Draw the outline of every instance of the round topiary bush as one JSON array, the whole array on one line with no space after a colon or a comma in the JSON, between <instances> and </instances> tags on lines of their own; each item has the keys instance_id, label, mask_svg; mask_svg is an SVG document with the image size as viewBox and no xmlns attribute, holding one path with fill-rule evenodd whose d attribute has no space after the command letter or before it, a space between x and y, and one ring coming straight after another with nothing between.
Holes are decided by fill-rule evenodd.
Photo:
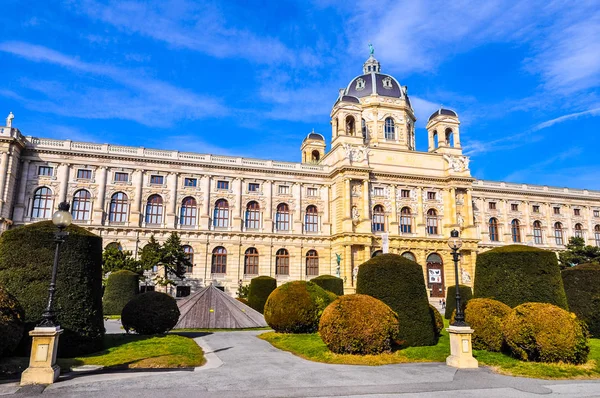
<instances>
[{"instance_id":1,"label":"round topiary bush","mask_svg":"<svg viewBox=\"0 0 600 398\"><path fill-rule=\"evenodd\" d=\"M265 304L269 296L277 287L277 283L276 279L268 276L259 276L251 280L248 295L248 305L255 310L263 314Z\"/></svg>"},{"instance_id":2,"label":"round topiary bush","mask_svg":"<svg viewBox=\"0 0 600 398\"><path fill-rule=\"evenodd\" d=\"M171 296L165 293L157 292L148 292L138 295L128 302L123 309L121 316L121 320L123 327L127 333L132 331L142 335L163 334L172 329L177 323L179 319L180 313L176 300Z\"/></svg>"},{"instance_id":3,"label":"round topiary bush","mask_svg":"<svg viewBox=\"0 0 600 398\"><path fill-rule=\"evenodd\" d=\"M6 356L14 351L23 337L24 329L24 312L18 301L9 293L4 289L0 287L0 337L0 358Z\"/></svg>"},{"instance_id":4,"label":"round topiary bush","mask_svg":"<svg viewBox=\"0 0 600 398\"><path fill-rule=\"evenodd\" d=\"M399 317L399 330L398 339L402 346L416 346L435 345L437 341L435 329L430 312L423 272L420 265L399 255L393 254L384 254L372 258L359 267L356 286L356 292L360 294L366 294L385 302Z\"/></svg>"},{"instance_id":5,"label":"round topiary bush","mask_svg":"<svg viewBox=\"0 0 600 398\"><path fill-rule=\"evenodd\" d=\"M585 322L592 337L600 337L600 264L582 264L562 270L562 276L569 308L580 319Z\"/></svg>"},{"instance_id":6,"label":"round topiary bush","mask_svg":"<svg viewBox=\"0 0 600 398\"><path fill-rule=\"evenodd\" d=\"M345 296L341 296L328 306L323 313L319 325L319 333L323 341L332 352L340 354L356 354L360 355L375 354L391 351L398 332L398 317L386 304L368 295L353 294Z\"/></svg>"},{"instance_id":7,"label":"round topiary bush","mask_svg":"<svg viewBox=\"0 0 600 398\"><path fill-rule=\"evenodd\" d=\"M322 288L335 294L338 296L342 296L344 293L343 279L330 275L322 275L309 280L318 285Z\"/></svg>"},{"instance_id":8,"label":"round topiary bush","mask_svg":"<svg viewBox=\"0 0 600 398\"><path fill-rule=\"evenodd\" d=\"M505 304L496 300L481 298L483 299L473 299L469 301L465 309L465 321L475 331L472 335L472 348L479 350L484 350L496 352L502 351L505 345L502 329L505 319L513 310ZM452 321L453 323L455 313L452 313Z\"/></svg>"},{"instance_id":9,"label":"round topiary bush","mask_svg":"<svg viewBox=\"0 0 600 398\"><path fill-rule=\"evenodd\" d=\"M444 317L447 319L450 319L454 310L456 309L456 285L452 285L447 288L446 302L445 313ZM466 306L468 302L473 296L471 287L464 285L459 285L459 289L461 300L461 306L464 312Z\"/></svg>"},{"instance_id":10,"label":"round topiary bush","mask_svg":"<svg viewBox=\"0 0 600 398\"><path fill-rule=\"evenodd\" d=\"M475 274L474 296L478 298L491 298L502 302L511 307L528 302L537 302L553 304L564 309L568 309L567 302L556 254L552 252L524 245L509 245L491 250L477 255Z\"/></svg>"},{"instance_id":11,"label":"round topiary bush","mask_svg":"<svg viewBox=\"0 0 600 398\"><path fill-rule=\"evenodd\" d=\"M320 318L325 308L335 299L335 295L326 291L312 282L300 281L293 281L285 284L274 290L268 298L264 308L264 314L265 320L269 326L278 332L285 333L312 333L317 331Z\"/></svg>"},{"instance_id":12,"label":"round topiary bush","mask_svg":"<svg viewBox=\"0 0 600 398\"><path fill-rule=\"evenodd\" d=\"M511 352L514 356L523 360L542 362L564 362L576 364L586 363L589 350L587 332L584 324L576 318L574 314L550 304L540 303L526 303L515 307L505 319L503 330L504 338Z\"/></svg>"},{"instance_id":13,"label":"round topiary bush","mask_svg":"<svg viewBox=\"0 0 600 398\"><path fill-rule=\"evenodd\" d=\"M103 309L104 315L120 315L125 305L134 297L139 293L139 275L131 271L125 270L120 270L110 274L106 282L106 286L103 298Z\"/></svg>"},{"instance_id":14,"label":"round topiary bush","mask_svg":"<svg viewBox=\"0 0 600 398\"><path fill-rule=\"evenodd\" d=\"M102 238L76 225L70 225L66 230L69 234L61 246L54 309L56 313L57 323L65 330L59 340L59 356L71 357L99 351L103 348L104 328L102 306ZM55 252L55 233L57 229L51 221L44 221L5 231L0 237L0 284L20 302L25 314L26 330L31 330L40 320L48 299L48 292ZM21 345L31 344L31 338L26 335ZM22 351L27 352L27 348L23 346Z\"/></svg>"},{"instance_id":15,"label":"round topiary bush","mask_svg":"<svg viewBox=\"0 0 600 398\"><path fill-rule=\"evenodd\" d=\"M437 337L441 336L441 333L444 327L444 322L441 314L440 313L433 305L429 304L430 315L435 329L434 330Z\"/></svg>"}]
</instances>

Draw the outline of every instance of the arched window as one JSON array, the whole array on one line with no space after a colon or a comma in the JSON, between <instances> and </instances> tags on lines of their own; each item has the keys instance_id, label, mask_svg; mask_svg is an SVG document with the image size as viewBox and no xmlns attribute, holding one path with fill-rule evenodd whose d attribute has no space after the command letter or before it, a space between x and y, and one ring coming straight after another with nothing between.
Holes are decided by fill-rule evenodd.
<instances>
[{"instance_id":1,"label":"arched window","mask_svg":"<svg viewBox=\"0 0 600 398\"><path fill-rule=\"evenodd\" d=\"M394 120L390 117L389 117L385 119L385 126L384 131L385 129L385 139L388 140L395 140L396 138L395 131L395 127Z\"/></svg>"},{"instance_id":2,"label":"arched window","mask_svg":"<svg viewBox=\"0 0 600 398\"><path fill-rule=\"evenodd\" d=\"M110 249L115 249L119 251L122 251L122 247L119 242L112 242L108 244L107 244L105 248L105 250Z\"/></svg>"},{"instance_id":3,"label":"arched window","mask_svg":"<svg viewBox=\"0 0 600 398\"><path fill-rule=\"evenodd\" d=\"M433 144L434 148L437 148L438 146L438 135L437 131L434 130L432 140L433 138Z\"/></svg>"},{"instance_id":4,"label":"arched window","mask_svg":"<svg viewBox=\"0 0 600 398\"><path fill-rule=\"evenodd\" d=\"M411 211L409 207L404 207L401 209L400 226L400 232L403 233L411 233L412 231L412 220Z\"/></svg>"},{"instance_id":5,"label":"arched window","mask_svg":"<svg viewBox=\"0 0 600 398\"><path fill-rule=\"evenodd\" d=\"M52 207L53 203L52 196L52 191L46 187L42 187L37 189L34 193L33 199L33 203L31 217L34 218L50 218L52 215Z\"/></svg>"},{"instance_id":6,"label":"arched window","mask_svg":"<svg viewBox=\"0 0 600 398\"><path fill-rule=\"evenodd\" d=\"M320 159L320 154L318 150L313 150L312 153L312 157L311 161L314 163L317 163Z\"/></svg>"},{"instance_id":7,"label":"arched window","mask_svg":"<svg viewBox=\"0 0 600 398\"><path fill-rule=\"evenodd\" d=\"M82 189L75 192L73 196L73 200L71 213L73 220L80 221L86 221L90 219L91 207L91 196L90 192L84 189Z\"/></svg>"},{"instance_id":8,"label":"arched window","mask_svg":"<svg viewBox=\"0 0 600 398\"><path fill-rule=\"evenodd\" d=\"M312 276L319 275L319 259L317 251L313 250L309 250L306 255L306 275L308 276Z\"/></svg>"},{"instance_id":9,"label":"arched window","mask_svg":"<svg viewBox=\"0 0 600 398\"><path fill-rule=\"evenodd\" d=\"M276 231L288 231L290 227L290 214L288 204L282 203L277 206L276 217Z\"/></svg>"},{"instance_id":10,"label":"arched window","mask_svg":"<svg viewBox=\"0 0 600 398\"><path fill-rule=\"evenodd\" d=\"M260 206L256 201L252 201L247 204L245 221L245 225L246 229L260 229Z\"/></svg>"},{"instance_id":11,"label":"arched window","mask_svg":"<svg viewBox=\"0 0 600 398\"><path fill-rule=\"evenodd\" d=\"M427 258L427 263L441 264L443 263L442 259L440 255L436 253L431 253Z\"/></svg>"},{"instance_id":12,"label":"arched window","mask_svg":"<svg viewBox=\"0 0 600 398\"><path fill-rule=\"evenodd\" d=\"M382 205L377 205L373 208L372 227L373 231L376 232L385 232L385 213L384 209Z\"/></svg>"},{"instance_id":13,"label":"arched window","mask_svg":"<svg viewBox=\"0 0 600 398\"><path fill-rule=\"evenodd\" d=\"M373 252L371 256L372 258L383 254L383 251L381 250L377 250Z\"/></svg>"},{"instance_id":14,"label":"arched window","mask_svg":"<svg viewBox=\"0 0 600 398\"><path fill-rule=\"evenodd\" d=\"M212 252L211 273L214 274L226 274L227 253L226 249L220 246L215 248Z\"/></svg>"},{"instance_id":15,"label":"arched window","mask_svg":"<svg viewBox=\"0 0 600 398\"><path fill-rule=\"evenodd\" d=\"M574 225L574 233L575 237L582 238L584 238L583 233L583 228L582 224L578 223Z\"/></svg>"},{"instance_id":16,"label":"arched window","mask_svg":"<svg viewBox=\"0 0 600 398\"><path fill-rule=\"evenodd\" d=\"M564 243L563 236L563 232L562 225L560 222L556 222L554 225L554 230L555 240L557 245L563 245Z\"/></svg>"},{"instance_id":17,"label":"arched window","mask_svg":"<svg viewBox=\"0 0 600 398\"><path fill-rule=\"evenodd\" d=\"M229 208L227 200L223 199L218 199L215 204L213 220L213 226L219 228L227 228L229 219Z\"/></svg>"},{"instance_id":18,"label":"arched window","mask_svg":"<svg viewBox=\"0 0 600 398\"><path fill-rule=\"evenodd\" d=\"M416 262L416 258L414 254L410 252L404 252L403 254L402 252L402 257L403 257L410 260L414 262Z\"/></svg>"},{"instance_id":19,"label":"arched window","mask_svg":"<svg viewBox=\"0 0 600 398\"><path fill-rule=\"evenodd\" d=\"M490 218L488 226L489 228L489 235L490 241L495 241L493 242L499 241L498 226L498 220L495 218Z\"/></svg>"},{"instance_id":20,"label":"arched window","mask_svg":"<svg viewBox=\"0 0 600 398\"><path fill-rule=\"evenodd\" d=\"M245 250L244 265L244 275L257 275L258 273L259 258L259 254L256 248L252 247Z\"/></svg>"},{"instance_id":21,"label":"arched window","mask_svg":"<svg viewBox=\"0 0 600 398\"><path fill-rule=\"evenodd\" d=\"M180 212L180 225L187 226L196 226L197 210L197 204L196 200L192 197L187 197L183 199Z\"/></svg>"},{"instance_id":22,"label":"arched window","mask_svg":"<svg viewBox=\"0 0 600 398\"><path fill-rule=\"evenodd\" d=\"M600 225L596 225L594 229L595 243L597 247L600 247Z\"/></svg>"},{"instance_id":23,"label":"arched window","mask_svg":"<svg viewBox=\"0 0 600 398\"><path fill-rule=\"evenodd\" d=\"M367 128L365 119L361 119L361 130L363 138L363 139L367 139Z\"/></svg>"},{"instance_id":24,"label":"arched window","mask_svg":"<svg viewBox=\"0 0 600 398\"><path fill-rule=\"evenodd\" d=\"M543 244L542 229L542 225L540 221L535 221L533 224L534 243L537 244Z\"/></svg>"},{"instance_id":25,"label":"arched window","mask_svg":"<svg viewBox=\"0 0 600 398\"><path fill-rule=\"evenodd\" d=\"M427 211L426 223L427 229L427 234L430 235L438 235L438 219L436 210L432 209L431 209Z\"/></svg>"},{"instance_id":26,"label":"arched window","mask_svg":"<svg viewBox=\"0 0 600 398\"><path fill-rule=\"evenodd\" d=\"M147 201L145 222L148 224L153 224L157 225L162 224L163 208L163 200L161 196L156 194L150 196Z\"/></svg>"},{"instance_id":27,"label":"arched window","mask_svg":"<svg viewBox=\"0 0 600 398\"><path fill-rule=\"evenodd\" d=\"M520 222L516 219L515 219L511 221L511 230L512 240L515 244L521 242Z\"/></svg>"},{"instance_id":28,"label":"arched window","mask_svg":"<svg viewBox=\"0 0 600 398\"><path fill-rule=\"evenodd\" d=\"M353 136L355 133L355 121L353 117L351 116L347 116L346 119L346 134L349 135Z\"/></svg>"},{"instance_id":29,"label":"arched window","mask_svg":"<svg viewBox=\"0 0 600 398\"><path fill-rule=\"evenodd\" d=\"M114 223L122 223L127 222L128 218L128 197L125 193L121 192L117 192L111 196L110 208L109 213L109 222Z\"/></svg>"},{"instance_id":30,"label":"arched window","mask_svg":"<svg viewBox=\"0 0 600 398\"><path fill-rule=\"evenodd\" d=\"M449 146L454 146L454 135L452 130L448 128L445 132L445 137L446 145Z\"/></svg>"},{"instance_id":31,"label":"arched window","mask_svg":"<svg viewBox=\"0 0 600 398\"><path fill-rule=\"evenodd\" d=\"M309 205L306 209L305 220L305 232L318 232L318 212L317 207L313 205Z\"/></svg>"},{"instance_id":32,"label":"arched window","mask_svg":"<svg viewBox=\"0 0 600 398\"><path fill-rule=\"evenodd\" d=\"M289 275L289 252L285 249L279 249L276 253L276 275Z\"/></svg>"},{"instance_id":33,"label":"arched window","mask_svg":"<svg viewBox=\"0 0 600 398\"><path fill-rule=\"evenodd\" d=\"M185 273L192 273L193 271L193 267L194 253L193 248L189 245L183 245L182 247L185 254L187 258L191 265L188 265L185 270Z\"/></svg>"}]
</instances>

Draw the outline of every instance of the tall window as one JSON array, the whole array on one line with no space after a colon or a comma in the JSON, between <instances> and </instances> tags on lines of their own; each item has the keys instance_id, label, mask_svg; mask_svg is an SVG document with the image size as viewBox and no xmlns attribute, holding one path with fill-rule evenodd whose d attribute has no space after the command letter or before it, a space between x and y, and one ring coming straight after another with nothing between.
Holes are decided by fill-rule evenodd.
<instances>
[{"instance_id":1,"label":"tall window","mask_svg":"<svg viewBox=\"0 0 600 398\"><path fill-rule=\"evenodd\" d=\"M86 221L90 219L91 207L91 195L89 191L83 189L75 192L74 197L73 195L72 214L73 220L80 221Z\"/></svg>"},{"instance_id":2,"label":"tall window","mask_svg":"<svg viewBox=\"0 0 600 398\"><path fill-rule=\"evenodd\" d=\"M50 218L52 214L52 206L53 202L52 197L52 191L46 187L42 187L37 189L34 193L32 211L31 218Z\"/></svg>"},{"instance_id":3,"label":"tall window","mask_svg":"<svg viewBox=\"0 0 600 398\"><path fill-rule=\"evenodd\" d=\"M197 210L197 204L196 200L192 197L187 197L183 199L180 211L180 225L187 226L196 226Z\"/></svg>"},{"instance_id":4,"label":"tall window","mask_svg":"<svg viewBox=\"0 0 600 398\"><path fill-rule=\"evenodd\" d=\"M312 276L319 275L319 259L317 251L313 250L309 250L306 255L306 275L308 276Z\"/></svg>"},{"instance_id":5,"label":"tall window","mask_svg":"<svg viewBox=\"0 0 600 398\"><path fill-rule=\"evenodd\" d=\"M535 221L533 224L534 243L537 244L543 244L542 231L542 226L540 221Z\"/></svg>"},{"instance_id":6,"label":"tall window","mask_svg":"<svg viewBox=\"0 0 600 398\"><path fill-rule=\"evenodd\" d=\"M305 232L318 232L318 211L316 206L312 205L311 205L306 208L305 221Z\"/></svg>"},{"instance_id":7,"label":"tall window","mask_svg":"<svg viewBox=\"0 0 600 398\"><path fill-rule=\"evenodd\" d=\"M489 235L490 241L497 241L499 240L498 227L498 222L496 218L490 218L489 223Z\"/></svg>"},{"instance_id":8,"label":"tall window","mask_svg":"<svg viewBox=\"0 0 600 398\"><path fill-rule=\"evenodd\" d=\"M290 226L290 214L288 204L282 203L277 206L276 217L276 231L288 231Z\"/></svg>"},{"instance_id":9,"label":"tall window","mask_svg":"<svg viewBox=\"0 0 600 398\"><path fill-rule=\"evenodd\" d=\"M355 122L353 117L352 116L348 116L346 119L346 134L349 135L354 135L355 131Z\"/></svg>"},{"instance_id":10,"label":"tall window","mask_svg":"<svg viewBox=\"0 0 600 398\"><path fill-rule=\"evenodd\" d=\"M416 262L416 258L413 253L409 252L405 252L402 254L402 258L403 257L410 260L414 262Z\"/></svg>"},{"instance_id":11,"label":"tall window","mask_svg":"<svg viewBox=\"0 0 600 398\"><path fill-rule=\"evenodd\" d=\"M256 201L252 201L247 204L245 219L245 225L246 229L260 229L260 206Z\"/></svg>"},{"instance_id":12,"label":"tall window","mask_svg":"<svg viewBox=\"0 0 600 398\"><path fill-rule=\"evenodd\" d=\"M385 119L385 128L384 126L385 134L385 139L388 140L395 140L396 137L395 132L395 127L394 120L389 117Z\"/></svg>"},{"instance_id":13,"label":"tall window","mask_svg":"<svg viewBox=\"0 0 600 398\"><path fill-rule=\"evenodd\" d=\"M125 193L121 192L117 192L111 196L110 208L109 213L109 222L114 223L122 223L127 222L128 216L128 197Z\"/></svg>"},{"instance_id":14,"label":"tall window","mask_svg":"<svg viewBox=\"0 0 600 398\"><path fill-rule=\"evenodd\" d=\"M366 139L367 137L367 128L365 119L361 119L361 128L363 139Z\"/></svg>"},{"instance_id":15,"label":"tall window","mask_svg":"<svg viewBox=\"0 0 600 398\"><path fill-rule=\"evenodd\" d=\"M372 227L374 232L384 232L385 230L385 213L384 209L382 205L376 205L373 209Z\"/></svg>"},{"instance_id":16,"label":"tall window","mask_svg":"<svg viewBox=\"0 0 600 398\"><path fill-rule=\"evenodd\" d=\"M432 209L431 209L429 210L428 210L426 219L427 233L429 235L437 235L438 233L438 221L437 214L436 210Z\"/></svg>"},{"instance_id":17,"label":"tall window","mask_svg":"<svg viewBox=\"0 0 600 398\"><path fill-rule=\"evenodd\" d=\"M256 248L252 247L246 250L244 260L244 275L257 275L258 273L259 258L259 254Z\"/></svg>"},{"instance_id":18,"label":"tall window","mask_svg":"<svg viewBox=\"0 0 600 398\"><path fill-rule=\"evenodd\" d=\"M411 211L409 207L405 207L401 209L400 226L400 232L403 233L411 233L412 231L412 220Z\"/></svg>"},{"instance_id":19,"label":"tall window","mask_svg":"<svg viewBox=\"0 0 600 398\"><path fill-rule=\"evenodd\" d=\"M146 207L146 213L145 222L148 224L155 224L157 225L162 224L163 208L163 198L159 195L151 195L148 199Z\"/></svg>"},{"instance_id":20,"label":"tall window","mask_svg":"<svg viewBox=\"0 0 600 398\"><path fill-rule=\"evenodd\" d=\"M511 230L512 240L515 244L521 242L520 222L516 219L515 219L511 221Z\"/></svg>"},{"instance_id":21,"label":"tall window","mask_svg":"<svg viewBox=\"0 0 600 398\"><path fill-rule=\"evenodd\" d=\"M583 235L583 229L582 224L577 223L574 227L574 233L575 237L581 238L585 237Z\"/></svg>"},{"instance_id":22,"label":"tall window","mask_svg":"<svg viewBox=\"0 0 600 398\"><path fill-rule=\"evenodd\" d=\"M219 199L215 204L213 220L213 227L224 228L228 227L229 215L229 208L227 200L223 199Z\"/></svg>"},{"instance_id":23,"label":"tall window","mask_svg":"<svg viewBox=\"0 0 600 398\"><path fill-rule=\"evenodd\" d=\"M554 228L555 240L557 245L564 245L563 234L562 224L559 222L558 222L554 224Z\"/></svg>"},{"instance_id":24,"label":"tall window","mask_svg":"<svg viewBox=\"0 0 600 398\"><path fill-rule=\"evenodd\" d=\"M186 266L185 273L191 273L193 272L193 268L194 252L192 247L188 245L183 245L182 247L185 254L187 258L191 265Z\"/></svg>"},{"instance_id":25,"label":"tall window","mask_svg":"<svg viewBox=\"0 0 600 398\"><path fill-rule=\"evenodd\" d=\"M226 274L227 250L223 247L219 246L214 249L212 253L211 272L213 274Z\"/></svg>"},{"instance_id":26,"label":"tall window","mask_svg":"<svg viewBox=\"0 0 600 398\"><path fill-rule=\"evenodd\" d=\"M595 243L597 247L600 247L600 225L596 225L594 229Z\"/></svg>"},{"instance_id":27,"label":"tall window","mask_svg":"<svg viewBox=\"0 0 600 398\"><path fill-rule=\"evenodd\" d=\"M289 275L289 252L285 249L279 249L276 253L276 275Z\"/></svg>"}]
</instances>

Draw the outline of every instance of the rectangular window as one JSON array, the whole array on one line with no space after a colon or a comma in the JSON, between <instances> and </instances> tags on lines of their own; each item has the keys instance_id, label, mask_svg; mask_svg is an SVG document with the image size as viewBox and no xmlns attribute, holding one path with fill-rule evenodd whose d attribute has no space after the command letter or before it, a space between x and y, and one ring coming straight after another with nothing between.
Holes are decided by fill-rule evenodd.
<instances>
[{"instance_id":1,"label":"rectangular window","mask_svg":"<svg viewBox=\"0 0 600 398\"><path fill-rule=\"evenodd\" d=\"M518 211L518 204L511 204L511 210L514 211Z\"/></svg>"},{"instance_id":2,"label":"rectangular window","mask_svg":"<svg viewBox=\"0 0 600 398\"><path fill-rule=\"evenodd\" d=\"M596 217L600 217L600 210L594 210L593 212L593 216Z\"/></svg>"},{"instance_id":3,"label":"rectangular window","mask_svg":"<svg viewBox=\"0 0 600 398\"><path fill-rule=\"evenodd\" d=\"M554 214L560 214L560 207L553 207L553 210Z\"/></svg>"},{"instance_id":4,"label":"rectangular window","mask_svg":"<svg viewBox=\"0 0 600 398\"><path fill-rule=\"evenodd\" d=\"M401 191L401 197L404 198L410 198L410 191L411 190L403 189Z\"/></svg>"},{"instance_id":5,"label":"rectangular window","mask_svg":"<svg viewBox=\"0 0 600 398\"><path fill-rule=\"evenodd\" d=\"M128 177L129 177L128 173L120 172L115 172L114 177L114 181L117 182L128 182Z\"/></svg>"},{"instance_id":6,"label":"rectangular window","mask_svg":"<svg viewBox=\"0 0 600 398\"><path fill-rule=\"evenodd\" d=\"M191 287L189 286L177 286L176 289L176 297L186 297L190 295L191 293Z\"/></svg>"},{"instance_id":7,"label":"rectangular window","mask_svg":"<svg viewBox=\"0 0 600 398\"><path fill-rule=\"evenodd\" d=\"M533 205L533 212L535 213L539 213L540 211L540 206L538 205Z\"/></svg>"},{"instance_id":8,"label":"rectangular window","mask_svg":"<svg viewBox=\"0 0 600 398\"><path fill-rule=\"evenodd\" d=\"M430 200L435 200L436 198L436 192L427 192L427 198Z\"/></svg>"},{"instance_id":9,"label":"rectangular window","mask_svg":"<svg viewBox=\"0 0 600 398\"><path fill-rule=\"evenodd\" d=\"M92 170L86 169L78 169L77 172L77 179L85 179L90 180L92 177Z\"/></svg>"},{"instance_id":10,"label":"rectangular window","mask_svg":"<svg viewBox=\"0 0 600 398\"><path fill-rule=\"evenodd\" d=\"M222 180L218 180L217 183L217 189L226 190L230 189L229 188L229 181Z\"/></svg>"},{"instance_id":11,"label":"rectangular window","mask_svg":"<svg viewBox=\"0 0 600 398\"><path fill-rule=\"evenodd\" d=\"M164 182L164 176L158 175L151 175L150 180L150 184L162 185Z\"/></svg>"},{"instance_id":12,"label":"rectangular window","mask_svg":"<svg viewBox=\"0 0 600 398\"><path fill-rule=\"evenodd\" d=\"M318 188L309 188L311 187L307 188L307 196L318 196Z\"/></svg>"},{"instance_id":13,"label":"rectangular window","mask_svg":"<svg viewBox=\"0 0 600 398\"><path fill-rule=\"evenodd\" d=\"M290 190L290 187L285 185L280 185L278 188L278 193L281 194L289 194Z\"/></svg>"},{"instance_id":14,"label":"rectangular window","mask_svg":"<svg viewBox=\"0 0 600 398\"><path fill-rule=\"evenodd\" d=\"M38 175L41 176L52 176L53 174L53 167L45 166L39 166L38 171Z\"/></svg>"},{"instance_id":15,"label":"rectangular window","mask_svg":"<svg viewBox=\"0 0 600 398\"><path fill-rule=\"evenodd\" d=\"M489 202L489 209L492 210L496 210L496 202Z\"/></svg>"},{"instance_id":16,"label":"rectangular window","mask_svg":"<svg viewBox=\"0 0 600 398\"><path fill-rule=\"evenodd\" d=\"M384 188L380 187L375 187L374 190L374 196L384 196Z\"/></svg>"},{"instance_id":17,"label":"rectangular window","mask_svg":"<svg viewBox=\"0 0 600 398\"><path fill-rule=\"evenodd\" d=\"M574 209L574 215L576 216L580 216L580 209Z\"/></svg>"},{"instance_id":18,"label":"rectangular window","mask_svg":"<svg viewBox=\"0 0 600 398\"><path fill-rule=\"evenodd\" d=\"M249 183L248 186L248 191L251 192L258 192L260 189L260 184L256 183Z\"/></svg>"},{"instance_id":19,"label":"rectangular window","mask_svg":"<svg viewBox=\"0 0 600 398\"><path fill-rule=\"evenodd\" d=\"M184 181L184 186L187 187L197 187L197 179L195 178L185 178Z\"/></svg>"}]
</instances>

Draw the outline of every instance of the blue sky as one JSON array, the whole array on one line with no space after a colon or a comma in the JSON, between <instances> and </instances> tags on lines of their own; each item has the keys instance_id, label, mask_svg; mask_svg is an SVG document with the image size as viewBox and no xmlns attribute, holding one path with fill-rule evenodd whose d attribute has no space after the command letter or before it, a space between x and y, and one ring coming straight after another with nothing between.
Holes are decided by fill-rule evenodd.
<instances>
[{"instance_id":1,"label":"blue sky","mask_svg":"<svg viewBox=\"0 0 600 398\"><path fill-rule=\"evenodd\" d=\"M426 119L440 104L457 110L461 121L461 139L466 153L470 155L472 174L478 178L594 189L600 189L600 88L600 6L597 1L439 1L239 1L50 1L31 3L18 0L4 0L0 17L0 116L15 113L14 125L27 135L294 161L300 161L299 146L304 136L314 128L330 140L329 114L339 89L362 71L362 64L368 56L368 42L372 42L383 70L407 86L417 117L417 149L427 149Z\"/></svg>"}]
</instances>

